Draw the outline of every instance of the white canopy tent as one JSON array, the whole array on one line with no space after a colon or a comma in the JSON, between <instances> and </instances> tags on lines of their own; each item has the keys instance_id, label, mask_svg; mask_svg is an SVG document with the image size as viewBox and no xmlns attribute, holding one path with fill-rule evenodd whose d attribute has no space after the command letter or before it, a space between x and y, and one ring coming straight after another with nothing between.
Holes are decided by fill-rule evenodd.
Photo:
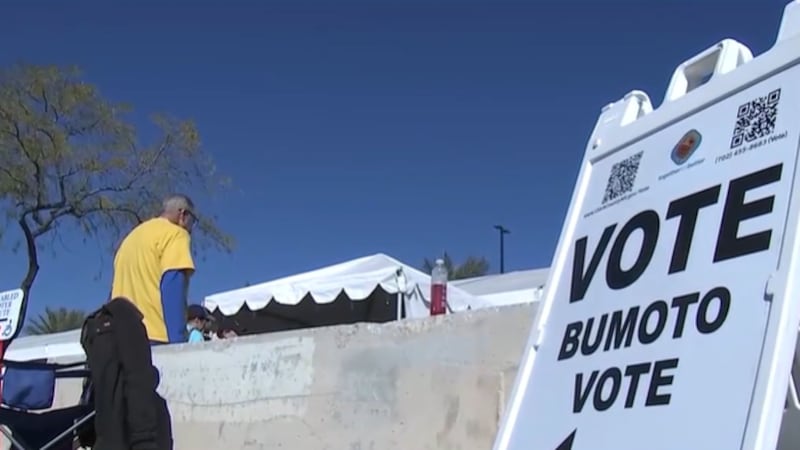
<instances>
[{"instance_id":1,"label":"white canopy tent","mask_svg":"<svg viewBox=\"0 0 800 450\"><path fill-rule=\"evenodd\" d=\"M383 254L376 254L261 284L208 296L204 302L210 310L217 308L225 315L233 315L246 304L252 311L262 308L272 301L295 306L305 297L310 295L318 303L332 302L343 293L354 302L368 297L378 287L390 294L399 295L405 305L406 317L425 317L429 315L430 276ZM8 359L21 361L34 359L63 360L78 360L85 357L80 342L80 329L47 335L20 337L13 341L6 353ZM520 302L504 300L499 290L517 286L508 274L451 282L448 288L448 304L453 311L460 311ZM518 290L504 293L519 296ZM506 277L502 283L494 277Z\"/></svg>"},{"instance_id":2,"label":"white canopy tent","mask_svg":"<svg viewBox=\"0 0 800 450\"><path fill-rule=\"evenodd\" d=\"M353 301L365 300L379 287L388 293L399 296L397 317L401 317L400 312L403 305L408 318L425 317L429 315L428 297L430 290L430 276L414 268L384 254L376 254L263 283L207 296L203 304L210 310L218 309L222 314L229 316L235 314L245 305L252 311L264 308L271 302L287 305L296 305L309 295L318 304L325 304L333 302L343 293ZM453 312L492 306L482 298L470 294L456 286L448 287L448 304Z\"/></svg>"},{"instance_id":3,"label":"white canopy tent","mask_svg":"<svg viewBox=\"0 0 800 450\"><path fill-rule=\"evenodd\" d=\"M524 270L453 281L451 285L461 289L468 293L481 298L492 306L500 306L540 301L549 272L549 268L540 269Z\"/></svg>"}]
</instances>

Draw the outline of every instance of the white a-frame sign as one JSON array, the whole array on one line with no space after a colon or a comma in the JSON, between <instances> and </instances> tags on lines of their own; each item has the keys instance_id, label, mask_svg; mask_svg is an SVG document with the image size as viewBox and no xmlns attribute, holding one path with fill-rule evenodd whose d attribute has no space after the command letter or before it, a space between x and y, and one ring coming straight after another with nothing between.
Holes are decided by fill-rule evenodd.
<instances>
[{"instance_id":1,"label":"white a-frame sign","mask_svg":"<svg viewBox=\"0 0 800 450\"><path fill-rule=\"evenodd\" d=\"M800 316L800 172L797 161L800 138L800 0L786 6L775 46L755 59L748 48L732 39L723 41L683 63L675 71L663 104L654 111L646 94L635 91L603 109L587 147L555 255L548 284L494 448L498 450L775 450L784 414Z\"/></svg>"}]
</instances>

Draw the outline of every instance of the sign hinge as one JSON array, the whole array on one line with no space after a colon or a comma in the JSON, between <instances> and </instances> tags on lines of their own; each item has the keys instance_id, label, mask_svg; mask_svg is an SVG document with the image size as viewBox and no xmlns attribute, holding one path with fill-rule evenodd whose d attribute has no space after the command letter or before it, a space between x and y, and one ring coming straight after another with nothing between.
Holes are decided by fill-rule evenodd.
<instances>
[{"instance_id":1,"label":"sign hinge","mask_svg":"<svg viewBox=\"0 0 800 450\"><path fill-rule=\"evenodd\" d=\"M535 351L538 351L544 339L545 333L546 328L544 326L540 328L539 328L536 335L534 340L533 347Z\"/></svg>"},{"instance_id":2,"label":"sign hinge","mask_svg":"<svg viewBox=\"0 0 800 450\"><path fill-rule=\"evenodd\" d=\"M775 293L776 273L773 273L768 276L765 286L764 297L764 301L770 302L772 301Z\"/></svg>"}]
</instances>

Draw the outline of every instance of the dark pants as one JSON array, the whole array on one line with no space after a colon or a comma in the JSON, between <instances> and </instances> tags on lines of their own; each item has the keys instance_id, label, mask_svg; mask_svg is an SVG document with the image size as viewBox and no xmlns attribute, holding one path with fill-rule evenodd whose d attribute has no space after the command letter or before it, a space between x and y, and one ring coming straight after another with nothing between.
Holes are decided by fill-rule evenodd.
<instances>
[{"instance_id":1,"label":"dark pants","mask_svg":"<svg viewBox=\"0 0 800 450\"><path fill-rule=\"evenodd\" d=\"M96 413L95 423L96 441L93 450L141 449L156 450L172 450L171 422L165 400L157 394L158 371L152 364L151 347L141 320L141 315L133 304L125 299L114 299L87 318L81 339L90 369L93 387L92 391Z\"/></svg>"}]
</instances>

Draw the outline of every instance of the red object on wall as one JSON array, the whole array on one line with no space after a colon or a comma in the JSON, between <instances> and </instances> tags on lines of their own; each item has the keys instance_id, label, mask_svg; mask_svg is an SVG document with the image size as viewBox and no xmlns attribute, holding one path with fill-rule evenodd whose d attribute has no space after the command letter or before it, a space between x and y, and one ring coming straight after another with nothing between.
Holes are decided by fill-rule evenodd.
<instances>
[{"instance_id":1,"label":"red object on wall","mask_svg":"<svg viewBox=\"0 0 800 450\"><path fill-rule=\"evenodd\" d=\"M446 268L442 259L438 259L435 266L432 271L431 276L431 286L430 315L432 316L446 314L447 310L447 291L448 273Z\"/></svg>"}]
</instances>

